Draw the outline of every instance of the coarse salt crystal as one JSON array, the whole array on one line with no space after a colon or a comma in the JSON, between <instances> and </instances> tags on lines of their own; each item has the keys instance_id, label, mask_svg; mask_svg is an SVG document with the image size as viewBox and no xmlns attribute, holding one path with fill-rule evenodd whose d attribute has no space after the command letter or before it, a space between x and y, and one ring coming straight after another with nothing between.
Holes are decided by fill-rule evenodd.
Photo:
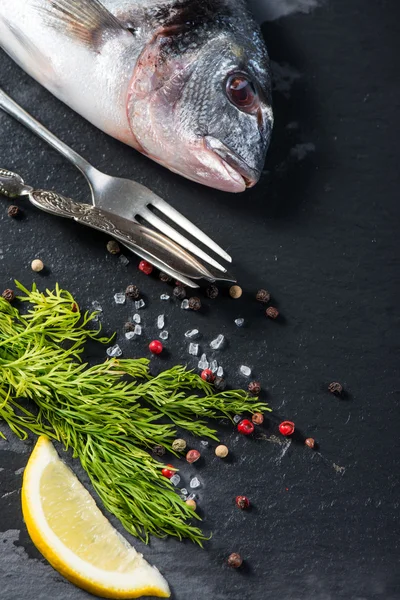
<instances>
[{"instance_id":1,"label":"coarse salt crystal","mask_svg":"<svg viewBox=\"0 0 400 600\"><path fill-rule=\"evenodd\" d=\"M189 346L189 354L194 355L192 356L197 356L199 351L199 345L195 343L190 343Z\"/></svg>"},{"instance_id":2,"label":"coarse salt crystal","mask_svg":"<svg viewBox=\"0 0 400 600\"><path fill-rule=\"evenodd\" d=\"M122 255L120 255L119 260L123 266L127 266L129 264L129 260L126 256Z\"/></svg>"},{"instance_id":3,"label":"coarse salt crystal","mask_svg":"<svg viewBox=\"0 0 400 600\"><path fill-rule=\"evenodd\" d=\"M189 303L188 299L184 299L181 304L181 308L185 310L188 310L189 308Z\"/></svg>"},{"instance_id":4,"label":"coarse salt crystal","mask_svg":"<svg viewBox=\"0 0 400 600\"><path fill-rule=\"evenodd\" d=\"M188 338L195 338L199 334L199 330L195 329L191 329L193 330L189 330L185 333L185 337Z\"/></svg>"},{"instance_id":5,"label":"coarse salt crystal","mask_svg":"<svg viewBox=\"0 0 400 600\"><path fill-rule=\"evenodd\" d=\"M212 349L217 350L221 348L224 343L225 339L225 337L221 334L219 334L217 338L211 341L210 346Z\"/></svg>"},{"instance_id":6,"label":"coarse salt crystal","mask_svg":"<svg viewBox=\"0 0 400 600\"><path fill-rule=\"evenodd\" d=\"M216 360L212 360L209 367L213 373L216 373L218 369L218 362Z\"/></svg>"},{"instance_id":7,"label":"coarse salt crystal","mask_svg":"<svg viewBox=\"0 0 400 600\"><path fill-rule=\"evenodd\" d=\"M201 484L199 479L196 477L194 477L190 482L190 488L195 489L199 487L200 487Z\"/></svg>"},{"instance_id":8,"label":"coarse salt crystal","mask_svg":"<svg viewBox=\"0 0 400 600\"><path fill-rule=\"evenodd\" d=\"M170 479L171 483L176 486L178 485L181 479L181 478L176 472Z\"/></svg>"},{"instance_id":9,"label":"coarse salt crystal","mask_svg":"<svg viewBox=\"0 0 400 600\"><path fill-rule=\"evenodd\" d=\"M120 305L125 304L126 300L126 298L125 294L120 293L116 293L114 296L114 299L115 303Z\"/></svg>"},{"instance_id":10,"label":"coarse salt crystal","mask_svg":"<svg viewBox=\"0 0 400 600\"><path fill-rule=\"evenodd\" d=\"M122 355L122 351L119 345L118 344L114 345L114 346L107 348L106 352L109 357L112 358L117 358L121 356Z\"/></svg>"},{"instance_id":11,"label":"coarse salt crystal","mask_svg":"<svg viewBox=\"0 0 400 600\"><path fill-rule=\"evenodd\" d=\"M248 377L252 376L251 375L251 370L248 366L242 365L240 367L240 373L245 376Z\"/></svg>"}]
</instances>

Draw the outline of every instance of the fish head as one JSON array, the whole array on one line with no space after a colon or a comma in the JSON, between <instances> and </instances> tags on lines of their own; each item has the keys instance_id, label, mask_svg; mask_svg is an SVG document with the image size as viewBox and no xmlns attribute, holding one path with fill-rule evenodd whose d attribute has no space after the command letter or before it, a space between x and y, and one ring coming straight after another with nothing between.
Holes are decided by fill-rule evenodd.
<instances>
[{"instance_id":1,"label":"fish head","mask_svg":"<svg viewBox=\"0 0 400 600\"><path fill-rule=\"evenodd\" d=\"M139 140L142 151L171 170L199 183L228 192L241 192L257 183L262 171L272 131L273 117L271 106L271 84L268 55L260 33L256 30L252 35L243 36L241 43L235 32L222 32L196 47L194 51L170 62L164 61L163 68L168 70L168 77L159 78L156 85L157 69L152 71L153 84L147 80L146 86L156 86L142 103L134 101L135 122L132 127Z\"/></svg>"},{"instance_id":2,"label":"fish head","mask_svg":"<svg viewBox=\"0 0 400 600\"><path fill-rule=\"evenodd\" d=\"M260 178L271 136L273 123L273 115L271 105L271 89L268 58L264 52L256 51L247 43L241 47L236 40L226 37L216 40L199 58L183 95L183 103L187 106L191 106L191 130L201 137L203 143L204 161L212 164L212 178L213 186L230 192L239 192L255 185Z\"/></svg>"}]
</instances>

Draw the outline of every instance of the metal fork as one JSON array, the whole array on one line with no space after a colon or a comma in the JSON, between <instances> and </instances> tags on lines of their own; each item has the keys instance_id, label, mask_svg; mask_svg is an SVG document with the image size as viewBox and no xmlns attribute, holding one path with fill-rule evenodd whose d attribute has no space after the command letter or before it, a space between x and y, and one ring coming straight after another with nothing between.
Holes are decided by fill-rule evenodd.
<instances>
[{"instance_id":1,"label":"metal fork","mask_svg":"<svg viewBox=\"0 0 400 600\"><path fill-rule=\"evenodd\" d=\"M151 207L156 208L169 219L215 253L228 262L232 262L231 257L208 236L190 221L156 194L144 186L131 180L114 177L105 174L96 169L77 153L55 136L0 89L0 108L16 119L48 143L80 170L90 185L93 207L107 214L109 218L116 216L123 220L126 232L129 224L139 224L136 217L140 217L163 234L181 246L180 250L192 253L210 266L206 270L209 279L218 280L235 281L221 264L175 229L151 211ZM198 287L196 283L186 281L188 286ZM204 268L202 273L197 277L204 277ZM137 248L132 248L135 252L140 254ZM179 280L179 273L174 273Z\"/></svg>"}]
</instances>

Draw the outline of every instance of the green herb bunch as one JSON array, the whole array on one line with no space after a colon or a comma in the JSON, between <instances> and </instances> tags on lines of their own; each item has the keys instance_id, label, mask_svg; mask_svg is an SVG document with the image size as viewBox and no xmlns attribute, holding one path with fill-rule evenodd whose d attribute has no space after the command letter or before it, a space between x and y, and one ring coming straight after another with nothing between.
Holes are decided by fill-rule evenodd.
<instances>
[{"instance_id":1,"label":"green herb bunch","mask_svg":"<svg viewBox=\"0 0 400 600\"><path fill-rule=\"evenodd\" d=\"M31 291L16 282L22 294L18 299L29 304L29 309L24 315L0 297L0 416L19 437L26 438L29 432L58 440L79 459L106 508L119 519L130 533L146 541L150 534L161 537L167 535L190 539L200 544L206 539L200 528L193 525L193 519L199 517L178 495L170 481L160 473L164 465L150 454L154 445L161 445L171 453L177 427L198 436L218 440L217 431L208 424L209 419L232 418L236 413L269 411L268 406L242 391L228 391L215 394L213 388L196 374L178 365L154 377L150 376L148 359L111 359L94 366L81 362L81 355L89 338L107 344L111 340L101 336L100 329L90 329L97 312L82 314L72 294L57 287L40 294L34 284ZM26 400L34 401L38 411L29 410Z\"/></svg>"}]
</instances>

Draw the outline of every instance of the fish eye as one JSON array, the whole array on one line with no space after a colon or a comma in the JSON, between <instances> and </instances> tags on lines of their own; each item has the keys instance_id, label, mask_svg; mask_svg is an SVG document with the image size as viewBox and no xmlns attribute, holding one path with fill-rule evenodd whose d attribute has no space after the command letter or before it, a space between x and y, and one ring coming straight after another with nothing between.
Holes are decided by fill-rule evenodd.
<instances>
[{"instance_id":1,"label":"fish eye","mask_svg":"<svg viewBox=\"0 0 400 600\"><path fill-rule=\"evenodd\" d=\"M228 98L231 102L234 105L239 109L245 112L253 112L259 105L258 93L254 84L249 77L241 73L230 75L226 84L226 91Z\"/></svg>"}]
</instances>

